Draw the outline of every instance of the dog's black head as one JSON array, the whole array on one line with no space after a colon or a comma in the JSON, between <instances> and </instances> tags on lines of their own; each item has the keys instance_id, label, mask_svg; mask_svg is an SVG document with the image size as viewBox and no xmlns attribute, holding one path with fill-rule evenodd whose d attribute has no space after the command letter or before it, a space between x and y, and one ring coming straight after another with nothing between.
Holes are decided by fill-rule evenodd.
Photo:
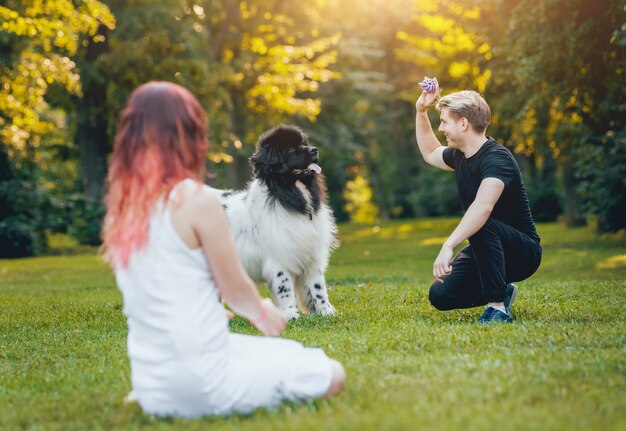
<instances>
[{"instance_id":1,"label":"dog's black head","mask_svg":"<svg viewBox=\"0 0 626 431\"><path fill-rule=\"evenodd\" d=\"M309 145L307 137L301 129L295 126L279 125L263 134L259 139L256 150L250 159L254 176L267 185L273 198L277 199L285 206L294 211L304 213L308 211L306 201L296 186L296 181L299 181L307 187L311 197L311 206L315 212L319 209L320 204L325 198L325 188L320 166L318 165L319 157L317 148Z\"/></svg>"},{"instance_id":2,"label":"dog's black head","mask_svg":"<svg viewBox=\"0 0 626 431\"><path fill-rule=\"evenodd\" d=\"M302 130L294 126L280 125L264 133L259 139L255 154L250 158L255 176L263 181L273 178L281 177L293 181L311 176L321 172L321 170L317 164L319 160L317 148L309 145L307 137Z\"/></svg>"}]
</instances>

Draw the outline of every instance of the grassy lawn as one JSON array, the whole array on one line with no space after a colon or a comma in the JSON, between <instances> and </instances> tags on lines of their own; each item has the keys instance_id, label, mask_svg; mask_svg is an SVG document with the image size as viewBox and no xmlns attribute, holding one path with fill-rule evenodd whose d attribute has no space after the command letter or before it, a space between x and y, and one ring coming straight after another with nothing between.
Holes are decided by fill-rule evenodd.
<instances>
[{"instance_id":1,"label":"grassy lawn","mask_svg":"<svg viewBox=\"0 0 626 431\"><path fill-rule=\"evenodd\" d=\"M299 405L285 404L277 411L259 411L249 417L209 418L198 420L159 420L143 415L137 405L123 406L122 399L130 388L125 342L126 330L121 308L121 298L110 270L89 248L76 249L58 237L53 256L19 260L0 260L0 430L108 430L112 429L187 430L211 429L230 430L494 430L626 430L626 241L623 236L594 237L585 229L566 229L553 223L538 226L544 248L544 260L538 274L522 283L513 311L517 320L512 326L479 327L474 323L482 309L440 312L431 307L427 298L432 262L456 219L429 219L362 226L348 224L340 226L341 247L334 253L327 276L331 299L339 313L331 318L304 317L290 325L283 335L323 349L345 364L348 374L348 388L336 399ZM235 332L256 333L248 323L238 317L231 323Z\"/></svg>"}]
</instances>

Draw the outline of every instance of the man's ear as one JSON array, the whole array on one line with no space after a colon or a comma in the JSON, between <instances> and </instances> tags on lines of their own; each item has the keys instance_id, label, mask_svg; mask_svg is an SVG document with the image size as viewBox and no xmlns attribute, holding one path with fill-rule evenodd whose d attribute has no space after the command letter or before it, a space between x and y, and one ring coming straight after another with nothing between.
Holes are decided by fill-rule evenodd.
<instances>
[{"instance_id":1,"label":"man's ear","mask_svg":"<svg viewBox=\"0 0 626 431\"><path fill-rule=\"evenodd\" d=\"M460 120L461 126L464 132L468 130L470 125L468 119L464 117L461 117Z\"/></svg>"}]
</instances>

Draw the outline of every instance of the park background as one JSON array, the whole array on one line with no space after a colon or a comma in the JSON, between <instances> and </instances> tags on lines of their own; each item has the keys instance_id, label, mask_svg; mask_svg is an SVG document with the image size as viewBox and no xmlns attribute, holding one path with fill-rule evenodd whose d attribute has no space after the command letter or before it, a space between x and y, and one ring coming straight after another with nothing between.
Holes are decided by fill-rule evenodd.
<instances>
[{"instance_id":1,"label":"park background","mask_svg":"<svg viewBox=\"0 0 626 431\"><path fill-rule=\"evenodd\" d=\"M29 1L3 0L0 10L0 258L44 253L49 232L65 232L85 244L98 244L106 169L120 111L134 87L150 80L169 80L191 89L206 109L212 145L207 157L208 183L221 188L242 188L250 176L248 161L260 133L281 122L300 125L320 149L322 168L328 182L331 203L338 220L359 222L461 214L453 176L430 167L421 160L414 136L414 103L420 93L419 82L426 76L437 76L444 93L471 88L485 95L494 116L488 133L514 152L523 172L536 221L559 221L570 227L586 224L599 233L626 228L626 139L625 122L626 13L624 0L371 0L235 1L231 0ZM438 113L433 110L431 120L438 127Z\"/></svg>"},{"instance_id":2,"label":"park background","mask_svg":"<svg viewBox=\"0 0 626 431\"><path fill-rule=\"evenodd\" d=\"M253 1L119 0L0 0L0 429L248 429L341 430L468 429L619 430L626 426L625 312L626 281L626 85L626 2L622 0L257 0ZM284 336L322 348L347 365L348 389L335 400L283 406L276 412L259 411L250 417L210 418L195 421L157 420L120 401L130 388L121 300L110 269L97 255L106 170L119 113L132 90L148 80L168 80L188 87L204 105L211 138L206 182L217 187L241 188L249 178L248 160L260 133L281 122L300 125L319 149L342 244L333 255L327 277L336 317L305 316L290 324ZM485 95L494 116L488 133L513 151L522 169L545 254L539 273L521 284L514 325L498 328L476 328L477 309L439 313L427 301L433 257L462 214L453 175L430 167L421 159L414 138L414 105L423 76L437 76L444 93L471 88ZM235 332L258 333L245 320L237 318L230 324ZM431 121L437 127L439 114L432 111Z\"/></svg>"}]
</instances>

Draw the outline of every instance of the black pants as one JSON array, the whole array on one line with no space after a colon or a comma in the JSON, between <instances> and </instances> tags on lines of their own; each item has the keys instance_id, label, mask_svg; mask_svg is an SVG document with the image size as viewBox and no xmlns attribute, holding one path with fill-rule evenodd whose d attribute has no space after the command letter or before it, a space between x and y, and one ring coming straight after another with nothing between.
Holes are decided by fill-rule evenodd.
<instances>
[{"instance_id":1,"label":"black pants","mask_svg":"<svg viewBox=\"0 0 626 431\"><path fill-rule=\"evenodd\" d=\"M461 250L453 260L451 273L441 282L434 280L430 288L429 299L432 305L440 310L476 307L491 302L502 302L505 295L506 284L515 281L520 281L529 277L538 269L542 254L542 249L538 241L508 225L490 217L485 225L469 239L470 245Z\"/></svg>"}]
</instances>

